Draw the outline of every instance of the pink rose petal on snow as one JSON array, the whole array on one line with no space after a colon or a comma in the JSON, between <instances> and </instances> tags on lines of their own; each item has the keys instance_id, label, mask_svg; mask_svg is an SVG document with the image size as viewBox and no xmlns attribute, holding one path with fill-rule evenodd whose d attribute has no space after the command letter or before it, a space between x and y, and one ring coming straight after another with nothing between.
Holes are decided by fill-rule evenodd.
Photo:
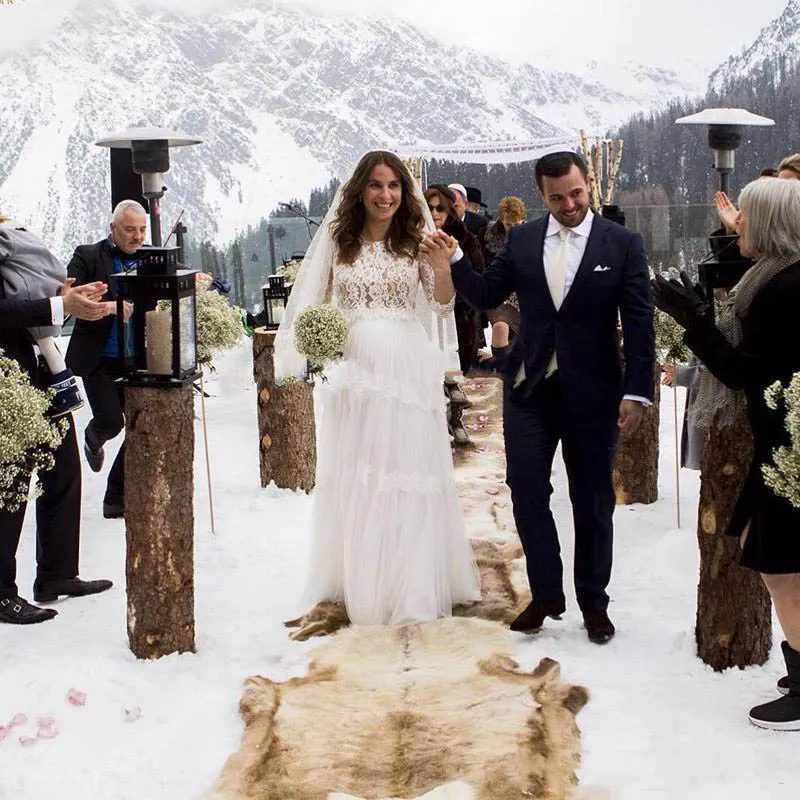
<instances>
[{"instance_id":1,"label":"pink rose petal on snow","mask_svg":"<svg viewBox=\"0 0 800 800\"><path fill-rule=\"evenodd\" d=\"M59 733L58 729L52 726L48 726L44 727L40 727L37 733L37 738L44 739L51 739L56 737Z\"/></svg>"},{"instance_id":2,"label":"pink rose petal on snow","mask_svg":"<svg viewBox=\"0 0 800 800\"><path fill-rule=\"evenodd\" d=\"M28 747L36 744L38 740L37 741L37 737L23 736L19 738L19 744L24 747Z\"/></svg>"},{"instance_id":3,"label":"pink rose petal on snow","mask_svg":"<svg viewBox=\"0 0 800 800\"><path fill-rule=\"evenodd\" d=\"M8 725L8 727L12 727L26 724L28 720L26 715L22 713L17 713L13 718Z\"/></svg>"},{"instance_id":4,"label":"pink rose petal on snow","mask_svg":"<svg viewBox=\"0 0 800 800\"><path fill-rule=\"evenodd\" d=\"M67 699L69 703L75 706L83 706L86 704L87 696L85 692L72 688L68 692Z\"/></svg>"},{"instance_id":5,"label":"pink rose petal on snow","mask_svg":"<svg viewBox=\"0 0 800 800\"><path fill-rule=\"evenodd\" d=\"M494 495L498 495L500 490L496 487L490 487L486 489L487 494Z\"/></svg>"}]
</instances>

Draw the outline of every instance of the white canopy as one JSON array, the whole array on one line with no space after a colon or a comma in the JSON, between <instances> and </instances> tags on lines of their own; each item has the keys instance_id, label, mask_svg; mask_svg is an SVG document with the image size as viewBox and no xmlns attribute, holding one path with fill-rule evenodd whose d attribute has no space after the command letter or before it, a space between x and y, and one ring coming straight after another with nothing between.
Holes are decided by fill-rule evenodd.
<instances>
[{"instance_id":1,"label":"white canopy","mask_svg":"<svg viewBox=\"0 0 800 800\"><path fill-rule=\"evenodd\" d=\"M436 145L428 143L393 145L388 145L387 149L404 158L415 158L436 159L479 164L505 164L535 160L548 153L567 150L575 150L578 144L578 136L566 134L559 137L552 137L526 141L471 142Z\"/></svg>"}]
</instances>

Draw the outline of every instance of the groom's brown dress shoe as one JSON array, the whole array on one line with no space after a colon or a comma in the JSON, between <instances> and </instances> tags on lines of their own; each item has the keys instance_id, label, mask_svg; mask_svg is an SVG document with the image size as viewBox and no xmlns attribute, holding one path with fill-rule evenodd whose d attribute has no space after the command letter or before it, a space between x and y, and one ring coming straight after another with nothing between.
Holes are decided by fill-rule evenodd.
<instances>
[{"instance_id":1,"label":"groom's brown dress shoe","mask_svg":"<svg viewBox=\"0 0 800 800\"><path fill-rule=\"evenodd\" d=\"M34 584L34 600L39 603L56 601L61 596L77 597L100 593L110 589L113 585L110 580L93 580L85 581L76 577L69 579L64 579Z\"/></svg>"},{"instance_id":2,"label":"groom's brown dress shoe","mask_svg":"<svg viewBox=\"0 0 800 800\"><path fill-rule=\"evenodd\" d=\"M545 601L533 600L528 606L509 626L512 631L527 633L533 633L540 630L546 617L557 619L566 611L565 600L559 600Z\"/></svg>"},{"instance_id":3,"label":"groom's brown dress shoe","mask_svg":"<svg viewBox=\"0 0 800 800\"><path fill-rule=\"evenodd\" d=\"M611 640L615 634L615 628L606 611L599 609L588 609L583 611L584 623L589 640L593 643L598 644L604 644Z\"/></svg>"}]
</instances>

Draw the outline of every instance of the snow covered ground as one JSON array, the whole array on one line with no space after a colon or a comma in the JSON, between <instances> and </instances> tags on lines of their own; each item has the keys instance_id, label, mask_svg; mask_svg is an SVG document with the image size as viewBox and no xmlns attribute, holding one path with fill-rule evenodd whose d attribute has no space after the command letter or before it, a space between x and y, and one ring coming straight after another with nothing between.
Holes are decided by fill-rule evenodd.
<instances>
[{"instance_id":1,"label":"snow covered ground","mask_svg":"<svg viewBox=\"0 0 800 800\"><path fill-rule=\"evenodd\" d=\"M32 627L0 626L0 725L22 712L29 720L0 743L0 799L5 800L147 800L199 798L212 785L227 756L238 748L242 725L237 711L244 678L257 672L278 680L305 672L307 653L320 642L290 642L281 622L297 615L304 581L310 501L305 495L259 487L255 393L251 382L248 343L224 359L218 374L209 380L207 404L217 533L211 533L200 425L196 429L196 654L167 657L155 662L137 661L128 650L125 623L125 538L123 521L102 519L101 506L106 470L98 476L84 468L82 578L113 578L115 587L101 596L60 601L56 620ZM592 698L577 718L583 733L582 785L605 788L614 799L776 800L797 796L800 785L800 734L766 732L750 726L745 716L750 705L776 697L774 682L782 673L777 626L772 658L765 667L716 674L695 657L693 630L698 561L694 531L698 486L697 473L682 471L683 529L675 529L671 391L662 400L661 498L655 505L618 508L616 516L617 544L610 613L619 633L607 647L589 644L569 586L567 615L535 637L512 634L520 664L531 669L545 654L561 662L563 679L589 687ZM19 553L19 585L30 599L34 570L33 524L29 513ZM571 527L563 466L558 461L553 508L562 532ZM23 748L18 738L36 735L38 717L52 717L60 735ZM72 687L87 693L86 706L71 706L66 697ZM571 536L562 535L566 559L571 560ZM89 417L86 407L77 417L81 432Z\"/></svg>"}]
</instances>

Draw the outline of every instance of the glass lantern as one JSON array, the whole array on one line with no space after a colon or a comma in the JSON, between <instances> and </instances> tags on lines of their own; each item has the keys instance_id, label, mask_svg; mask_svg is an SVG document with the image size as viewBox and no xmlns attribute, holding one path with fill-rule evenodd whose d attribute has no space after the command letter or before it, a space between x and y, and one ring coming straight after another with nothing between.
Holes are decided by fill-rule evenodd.
<instances>
[{"instance_id":1,"label":"glass lantern","mask_svg":"<svg viewBox=\"0 0 800 800\"><path fill-rule=\"evenodd\" d=\"M268 277L268 281L262 288L264 308L267 321L265 327L269 330L273 330L277 329L283 319L290 292L291 287L286 285L285 276L272 275Z\"/></svg>"},{"instance_id":2,"label":"glass lantern","mask_svg":"<svg viewBox=\"0 0 800 800\"><path fill-rule=\"evenodd\" d=\"M167 388L183 386L199 378L196 360L196 306L195 302L196 270L182 268L177 259L178 248L147 248L140 251L135 270L115 275L117 282L117 316L122 319L124 301L133 304L132 324L133 358L123 358L123 380L124 385ZM119 353L124 353L125 326L118 325Z\"/></svg>"}]
</instances>

